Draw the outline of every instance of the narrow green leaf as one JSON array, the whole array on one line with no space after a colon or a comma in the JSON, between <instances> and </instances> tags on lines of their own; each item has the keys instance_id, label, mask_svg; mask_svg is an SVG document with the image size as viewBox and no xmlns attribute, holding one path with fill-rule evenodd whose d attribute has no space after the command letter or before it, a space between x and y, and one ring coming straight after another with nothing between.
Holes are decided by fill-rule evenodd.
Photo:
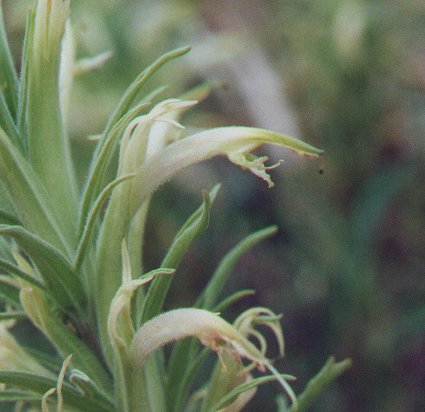
<instances>
[{"instance_id":1,"label":"narrow green leaf","mask_svg":"<svg viewBox=\"0 0 425 412\"><path fill-rule=\"evenodd\" d=\"M275 399L276 403L276 408L277 406L276 412L290 412L291 405L290 407L289 403L283 394L278 394Z\"/></svg>"},{"instance_id":2,"label":"narrow green leaf","mask_svg":"<svg viewBox=\"0 0 425 412\"><path fill-rule=\"evenodd\" d=\"M0 268L1 268L6 271L10 274L14 275L27 282L41 289L45 289L45 286L37 279L31 276L20 269L20 268L4 259L0 258ZM3 225L0 225L0 232L1 230L1 226Z\"/></svg>"},{"instance_id":3,"label":"narrow green leaf","mask_svg":"<svg viewBox=\"0 0 425 412\"><path fill-rule=\"evenodd\" d=\"M260 377L251 380L238 386L231 391L225 396L216 404L207 411L209 412L216 412L220 410L237 398L241 394L249 390L270 382L276 381L276 376L272 375L269 375ZM285 380L292 380L295 378L290 375L280 374L281 378Z\"/></svg>"},{"instance_id":4,"label":"narrow green leaf","mask_svg":"<svg viewBox=\"0 0 425 412\"><path fill-rule=\"evenodd\" d=\"M122 116L111 129L107 136L105 138L101 146L99 145L97 149L100 152L94 156L94 163L92 164L90 173L86 183L82 199L80 218L80 224L79 233L82 233L88 215L93 203L100 193L102 189L101 186L107 166L113 155L120 139L129 123L133 120L149 107L151 103L141 103Z\"/></svg>"},{"instance_id":5,"label":"narrow green leaf","mask_svg":"<svg viewBox=\"0 0 425 412\"><path fill-rule=\"evenodd\" d=\"M32 260L36 266L45 283L47 291L59 306L66 309L73 305L77 310L84 299L84 293L80 282L75 273L73 273L67 260L60 252L47 242L19 226L12 226L0 225L0 234L6 236L12 237Z\"/></svg>"},{"instance_id":6,"label":"narrow green leaf","mask_svg":"<svg viewBox=\"0 0 425 412\"><path fill-rule=\"evenodd\" d=\"M23 148L18 133L14 120L10 112L4 95L0 91L0 125L12 140L17 147Z\"/></svg>"},{"instance_id":7,"label":"narrow green leaf","mask_svg":"<svg viewBox=\"0 0 425 412\"><path fill-rule=\"evenodd\" d=\"M37 402L41 401L42 395L38 395L38 396L30 392L26 392L17 390L8 390L4 389L6 390L0 390L0 402L16 402L20 401L27 402Z\"/></svg>"},{"instance_id":8,"label":"narrow green leaf","mask_svg":"<svg viewBox=\"0 0 425 412\"><path fill-rule=\"evenodd\" d=\"M73 369L70 376L70 382L74 385L78 387L86 396L90 398L94 398L103 399L106 403L111 403L111 400L106 397L99 389L95 382L90 379L85 373L77 369Z\"/></svg>"},{"instance_id":9,"label":"narrow green leaf","mask_svg":"<svg viewBox=\"0 0 425 412\"><path fill-rule=\"evenodd\" d=\"M94 225L99 212L102 206L115 187L121 183L134 177L136 174L129 174L116 179L107 185L101 193L95 202L88 216L87 221L80 239L75 259L73 266L73 271L77 271L80 267L86 254Z\"/></svg>"},{"instance_id":10,"label":"narrow green leaf","mask_svg":"<svg viewBox=\"0 0 425 412\"><path fill-rule=\"evenodd\" d=\"M211 204L219 190L219 184L211 190L211 197L207 192L203 191L203 203L189 218L178 232L167 254L161 264L162 267L177 268L180 262L193 240L208 227ZM143 306L141 319L143 323L160 313L173 277L159 277L153 281L148 290Z\"/></svg>"},{"instance_id":11,"label":"narrow green leaf","mask_svg":"<svg viewBox=\"0 0 425 412\"><path fill-rule=\"evenodd\" d=\"M201 307L205 309L211 309L214 305L226 281L238 260L250 249L263 240L275 234L277 230L276 226L272 226L258 231L250 235L238 244L229 252L225 256L222 260L205 288L194 305L197 307Z\"/></svg>"},{"instance_id":12,"label":"narrow green leaf","mask_svg":"<svg viewBox=\"0 0 425 412\"><path fill-rule=\"evenodd\" d=\"M205 209L205 200L202 205L191 215L181 227L177 233L175 237L175 241L181 238L184 238L185 233L190 229L196 227L200 220ZM208 195L210 200L210 209L218 194L218 193L221 188L221 184L216 184L211 190ZM170 254L170 259L171 257L171 248L167 254ZM204 229L205 230L207 229L207 225ZM203 194L204 197L204 191Z\"/></svg>"},{"instance_id":13,"label":"narrow green leaf","mask_svg":"<svg viewBox=\"0 0 425 412\"><path fill-rule=\"evenodd\" d=\"M248 296L251 296L255 294L255 290L251 289L245 289L247 290L242 290L235 293L227 297L220 302L215 306L213 307L212 311L215 313L220 313L225 310L236 302Z\"/></svg>"},{"instance_id":14,"label":"narrow green leaf","mask_svg":"<svg viewBox=\"0 0 425 412\"><path fill-rule=\"evenodd\" d=\"M168 62L189 52L191 48L189 47L183 47L171 51L161 56L157 60L144 70L140 74L128 88L108 122L105 131L104 135L107 135L114 125L131 107L134 103L134 101L142 88L151 77L164 65Z\"/></svg>"},{"instance_id":15,"label":"narrow green leaf","mask_svg":"<svg viewBox=\"0 0 425 412\"><path fill-rule=\"evenodd\" d=\"M0 371L0 382L9 385L29 390L42 396L49 390L57 385L57 381L54 379L28 373L16 372ZM62 386L62 393L65 404L70 407L77 408L78 410L90 412L113 412L114 408L113 405L102 400L89 398L87 396L83 396L79 391L67 383L65 381Z\"/></svg>"},{"instance_id":16,"label":"narrow green leaf","mask_svg":"<svg viewBox=\"0 0 425 412\"><path fill-rule=\"evenodd\" d=\"M62 252L70 251L68 246L62 234L63 230L63 226L51 208L49 198L42 185L35 174L34 171L20 152L16 149L2 129L0 129L0 173L2 177L2 182L15 207L18 218L27 229L60 248Z\"/></svg>"},{"instance_id":17,"label":"narrow green leaf","mask_svg":"<svg viewBox=\"0 0 425 412\"><path fill-rule=\"evenodd\" d=\"M19 94L17 124L19 134L23 140L24 147L26 153L28 150L27 118L26 115L28 104L28 80L29 62L31 51L31 45L33 42L35 15L34 10L29 10L27 17L26 27L24 40L19 87Z\"/></svg>"},{"instance_id":18,"label":"narrow green leaf","mask_svg":"<svg viewBox=\"0 0 425 412\"><path fill-rule=\"evenodd\" d=\"M291 412L303 412L309 409L311 405L321 392L325 390L327 386L335 380L343 373L350 368L352 363L350 359L339 362L335 362L335 357L330 357L322 368L308 383L304 390L298 398L298 409L291 408Z\"/></svg>"},{"instance_id":19,"label":"narrow green leaf","mask_svg":"<svg viewBox=\"0 0 425 412\"><path fill-rule=\"evenodd\" d=\"M12 118L16 115L17 107L17 95L18 83L17 76L9 46L4 25L2 1L0 3L0 89L5 98L8 107L11 114Z\"/></svg>"}]
</instances>

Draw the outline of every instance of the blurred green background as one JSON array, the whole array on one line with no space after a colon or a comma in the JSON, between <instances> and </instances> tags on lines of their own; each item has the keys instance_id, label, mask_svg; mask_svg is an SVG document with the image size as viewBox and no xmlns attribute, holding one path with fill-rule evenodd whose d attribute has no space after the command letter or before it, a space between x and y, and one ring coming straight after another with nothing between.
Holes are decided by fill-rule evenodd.
<instances>
[{"instance_id":1,"label":"blurred green background","mask_svg":"<svg viewBox=\"0 0 425 412\"><path fill-rule=\"evenodd\" d=\"M113 55L104 67L78 78L74 84L72 108L68 121L79 174L83 180L94 144L86 137L100 133L107 117L122 92L139 71L164 52L187 43L194 46L190 55L169 65L157 74L150 87L168 86L162 97L173 97L204 80L223 80L228 86L217 90L182 122L190 128L236 124L264 127L295 135L324 150L323 174L319 174L320 164L296 158L284 152L267 152L272 159L285 158L285 164L271 173L276 185L271 191L263 182L220 159L188 169L159 192L153 203L146 242L145 266L156 267L182 221L201 201L200 191L219 181L224 185L213 211L209 230L196 244L180 269L171 306L190 305L221 257L244 236L267 225L278 224L279 235L255 248L240 261L226 290L256 288L256 295L240 303L224 316L230 319L249 305L264 305L282 313L287 346L285 359L278 363L279 368L298 377L295 388L299 391L330 354L353 359L353 367L318 400L313 411L425 411L425 71L425 2L421 0L234 0L199 1L167 0L73 0L72 18L78 58L110 50ZM3 0L8 31L19 64L23 27L30 0ZM275 411L278 387L261 388L257 399L250 404L250 411Z\"/></svg>"}]
</instances>

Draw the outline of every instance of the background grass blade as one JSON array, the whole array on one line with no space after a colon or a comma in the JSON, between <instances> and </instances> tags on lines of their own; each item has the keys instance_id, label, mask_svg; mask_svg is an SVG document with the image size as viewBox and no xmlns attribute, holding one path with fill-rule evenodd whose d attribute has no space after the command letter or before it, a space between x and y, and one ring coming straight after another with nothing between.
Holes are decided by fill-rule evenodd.
<instances>
[{"instance_id":1,"label":"background grass blade","mask_svg":"<svg viewBox=\"0 0 425 412\"><path fill-rule=\"evenodd\" d=\"M191 48L189 47L183 47L171 51L165 54L160 57L140 74L127 89L117 107L109 120L105 129L104 135L107 135L113 126L131 107L135 102L135 100L142 88L151 77L165 64L189 52ZM101 140L101 147L103 144Z\"/></svg>"}]
</instances>

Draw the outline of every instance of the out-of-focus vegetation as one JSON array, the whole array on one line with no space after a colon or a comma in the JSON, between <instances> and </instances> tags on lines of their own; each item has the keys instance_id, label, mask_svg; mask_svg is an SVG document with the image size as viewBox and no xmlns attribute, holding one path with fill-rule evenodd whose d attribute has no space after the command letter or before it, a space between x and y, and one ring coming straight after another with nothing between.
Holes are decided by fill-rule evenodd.
<instances>
[{"instance_id":1,"label":"out-of-focus vegetation","mask_svg":"<svg viewBox=\"0 0 425 412\"><path fill-rule=\"evenodd\" d=\"M299 377L300 384L319 369L328 354L353 358L353 368L319 400L314 411L425 411L425 166L425 2L418 0L276 0L188 1L74 0L74 29L78 55L84 57L110 50L114 55L103 67L78 79L70 123L75 138L76 156L81 162L81 174L85 174L85 153L91 150L85 136L97 133L121 92L140 69L166 50L185 44L193 44L195 48L178 73L173 66L156 75L157 84L189 86L203 80L216 79L228 81L229 90L219 90L199 107L198 115L204 124L244 123L293 133L326 150L323 176L318 173L319 165L301 164L293 171L275 172L276 189L254 188L254 178L218 161L185 172L176 183L187 193L177 200L170 187L154 202L149 236L157 245L145 259L154 268L176 229L189 212L203 187L208 188L225 174L225 193L217 202L220 218L212 216L208 240L221 239L213 250L202 238L184 266L178 303L185 302L201 287L223 253L249 232L279 221L280 235L258 247L239 263L233 280L237 285L258 290L252 300L284 313L283 324L286 332L287 356L285 370ZM4 1L6 18L19 51L22 16L30 0ZM277 410L271 392L263 392L262 405L252 403L252 410ZM205 174L204 187L193 186L190 173ZM164 90L163 96L177 96L180 89ZM167 208L168 221L155 220ZM195 127L200 123L196 116L187 121ZM259 270L267 271L267 282ZM231 219L233 234L227 231Z\"/></svg>"}]
</instances>

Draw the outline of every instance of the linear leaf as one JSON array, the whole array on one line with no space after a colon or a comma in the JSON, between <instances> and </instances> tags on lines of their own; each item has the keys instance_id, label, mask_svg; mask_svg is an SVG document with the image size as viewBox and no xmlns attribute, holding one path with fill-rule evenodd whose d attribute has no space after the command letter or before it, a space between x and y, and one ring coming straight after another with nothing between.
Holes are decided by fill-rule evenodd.
<instances>
[{"instance_id":1,"label":"linear leaf","mask_svg":"<svg viewBox=\"0 0 425 412\"><path fill-rule=\"evenodd\" d=\"M27 282L39 288L44 289L45 289L45 286L37 279L28 274L23 271L17 266L9 262L4 259L0 258L0 268L1 268L9 273L14 275ZM0 227L1 229L1 224Z\"/></svg>"},{"instance_id":2,"label":"linear leaf","mask_svg":"<svg viewBox=\"0 0 425 412\"><path fill-rule=\"evenodd\" d=\"M0 90L0 125L12 140L16 146L22 148L20 139L18 133L14 120L10 112L5 98L2 92Z\"/></svg>"},{"instance_id":3,"label":"linear leaf","mask_svg":"<svg viewBox=\"0 0 425 412\"><path fill-rule=\"evenodd\" d=\"M195 306L207 309L211 309L214 305L218 296L222 289L226 281L238 260L250 249L263 240L275 234L277 230L276 226L272 226L258 231L248 236L238 244L229 252L225 256L222 260L205 288L195 304Z\"/></svg>"},{"instance_id":4,"label":"linear leaf","mask_svg":"<svg viewBox=\"0 0 425 412\"><path fill-rule=\"evenodd\" d=\"M33 234L19 226L12 226L0 225L0 234L14 238L18 244L32 260L36 266L45 283L47 291L60 307L67 308L73 306L78 309L84 297L81 284L75 273L72 272L70 265L64 256L50 244Z\"/></svg>"},{"instance_id":5,"label":"linear leaf","mask_svg":"<svg viewBox=\"0 0 425 412\"><path fill-rule=\"evenodd\" d=\"M73 369L71 373L70 379L71 383L79 388L84 393L89 397L93 398L94 397L101 397L108 401L100 391L95 382L94 382L84 373L77 369Z\"/></svg>"},{"instance_id":6,"label":"linear leaf","mask_svg":"<svg viewBox=\"0 0 425 412\"><path fill-rule=\"evenodd\" d=\"M26 27L23 47L23 51L19 87L19 95L18 108L17 125L19 133L24 142L24 146L26 153L28 150L27 120L26 114L28 103L28 78L29 62L31 51L31 45L33 41L34 30L35 14L33 10L29 10L27 17Z\"/></svg>"},{"instance_id":7,"label":"linear leaf","mask_svg":"<svg viewBox=\"0 0 425 412\"><path fill-rule=\"evenodd\" d=\"M178 265L192 242L196 236L205 231L208 226L211 207L211 203L214 199L219 189L219 185L216 185L211 192L211 197L207 192L203 191L203 203L189 218L178 232L167 254L161 264L162 267L167 267L175 269ZM158 278L153 281L148 290L145 300L142 312L142 324L150 319L161 311L165 298L172 281L172 277L167 277L163 276Z\"/></svg>"},{"instance_id":8,"label":"linear leaf","mask_svg":"<svg viewBox=\"0 0 425 412\"><path fill-rule=\"evenodd\" d=\"M79 243L77 251L75 260L73 266L73 270L76 271L80 268L81 265L88 248L88 246L94 225L99 212L102 206L108 197L115 187L121 183L134 177L136 174L129 174L116 179L108 184L101 193L95 202L88 216L86 224Z\"/></svg>"},{"instance_id":9,"label":"linear leaf","mask_svg":"<svg viewBox=\"0 0 425 412\"><path fill-rule=\"evenodd\" d=\"M41 401L42 397L42 395L35 395L34 393L21 391L17 390L0 390L0 402L15 402L19 401L30 402L36 402Z\"/></svg>"},{"instance_id":10,"label":"linear leaf","mask_svg":"<svg viewBox=\"0 0 425 412\"><path fill-rule=\"evenodd\" d=\"M29 390L42 396L49 390L57 385L57 381L54 379L29 373L17 372L0 371L0 382L9 385ZM84 396L75 388L74 388L68 383L64 382L62 386L62 393L65 404L72 407L89 412L113 412L114 410L113 405L104 401L103 399L94 399Z\"/></svg>"},{"instance_id":11,"label":"linear leaf","mask_svg":"<svg viewBox=\"0 0 425 412\"><path fill-rule=\"evenodd\" d=\"M2 129L0 129L0 172L4 186L13 202L18 218L26 228L46 240L60 247L62 252L66 252L68 248L62 233L63 232L61 223L51 209L48 196L39 180L25 158L22 155L13 145Z\"/></svg>"},{"instance_id":12,"label":"linear leaf","mask_svg":"<svg viewBox=\"0 0 425 412\"><path fill-rule=\"evenodd\" d=\"M255 294L255 290L251 289L245 289L247 290L242 290L235 293L227 297L220 302L215 306L214 307L212 311L215 313L217 312L220 313L236 302L248 296L251 296Z\"/></svg>"},{"instance_id":13,"label":"linear leaf","mask_svg":"<svg viewBox=\"0 0 425 412\"><path fill-rule=\"evenodd\" d=\"M161 56L157 60L144 70L140 74L128 88L108 122L105 131L104 135L107 135L115 123L127 112L128 112L137 96L142 88L146 83L163 65L172 60L185 54L190 51L191 47L183 47L171 51Z\"/></svg>"},{"instance_id":14,"label":"linear leaf","mask_svg":"<svg viewBox=\"0 0 425 412\"><path fill-rule=\"evenodd\" d=\"M212 408L208 409L208 412L214 412L218 411L233 401L236 397L245 392L251 389L255 388L259 386L276 380L276 375L268 375L253 379L236 387L225 396L216 404ZM281 374L281 378L286 380L290 380L294 379L294 376Z\"/></svg>"},{"instance_id":15,"label":"linear leaf","mask_svg":"<svg viewBox=\"0 0 425 412\"><path fill-rule=\"evenodd\" d=\"M347 359L340 362L335 362L335 357L330 357L322 368L308 383L304 390L298 398L298 409L292 408L290 412L302 412L307 410L321 392L325 390L325 388L347 370L351 367L351 360Z\"/></svg>"}]
</instances>

